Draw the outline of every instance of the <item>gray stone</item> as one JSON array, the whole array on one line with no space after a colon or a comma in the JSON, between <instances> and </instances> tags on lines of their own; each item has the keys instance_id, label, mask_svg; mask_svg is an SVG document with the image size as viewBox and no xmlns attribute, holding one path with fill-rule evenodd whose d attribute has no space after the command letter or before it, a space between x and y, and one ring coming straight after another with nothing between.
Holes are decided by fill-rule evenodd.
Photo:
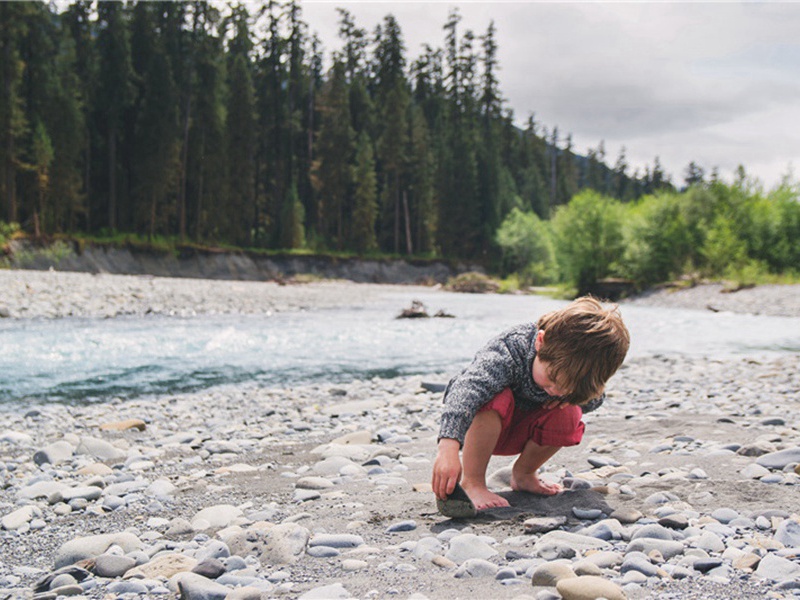
<instances>
[{"instance_id":1,"label":"gray stone","mask_svg":"<svg viewBox=\"0 0 800 600\"><path fill-rule=\"evenodd\" d=\"M748 478L753 479L759 479L770 474L770 472L767 468L762 466L755 463L752 463L740 471L741 475Z\"/></svg>"},{"instance_id":2,"label":"gray stone","mask_svg":"<svg viewBox=\"0 0 800 600\"><path fill-rule=\"evenodd\" d=\"M593 600L596 598L604 598L607 600L625 600L625 594L617 584L601 577L596 577L589 575L585 575L571 579L563 579L556 584L556 589L564 600Z\"/></svg>"},{"instance_id":3,"label":"gray stone","mask_svg":"<svg viewBox=\"0 0 800 600\"><path fill-rule=\"evenodd\" d=\"M133 580L120 581L116 581L109 584L106 589L107 591L120 596L127 594L135 594L140 595L147 594L149 591L146 585L139 581L131 579Z\"/></svg>"},{"instance_id":4,"label":"gray stone","mask_svg":"<svg viewBox=\"0 0 800 600\"><path fill-rule=\"evenodd\" d=\"M192 572L183 572L174 576L169 584L175 583L180 594L181 600L225 600L228 594L231 590L226 586Z\"/></svg>"},{"instance_id":5,"label":"gray stone","mask_svg":"<svg viewBox=\"0 0 800 600\"><path fill-rule=\"evenodd\" d=\"M657 524L648 524L640 527L632 534L631 539L632 540L643 538L648 538L662 540L675 540L671 530Z\"/></svg>"},{"instance_id":6,"label":"gray stone","mask_svg":"<svg viewBox=\"0 0 800 600\"><path fill-rule=\"evenodd\" d=\"M190 571L192 572L212 580L216 579L226 572L226 567L218 558L207 558L201 561Z\"/></svg>"},{"instance_id":7,"label":"gray stone","mask_svg":"<svg viewBox=\"0 0 800 600\"><path fill-rule=\"evenodd\" d=\"M545 533L557 529L567 523L567 517L563 516L558 516L556 517L538 517L525 520L523 524L525 534L534 534Z\"/></svg>"},{"instance_id":8,"label":"gray stone","mask_svg":"<svg viewBox=\"0 0 800 600\"><path fill-rule=\"evenodd\" d=\"M658 567L650 562L648 559L640 555L636 555L632 556L627 556L624 560L620 568L620 572L624 574L630 571L636 571L643 574L648 577L653 577L658 575Z\"/></svg>"},{"instance_id":9,"label":"gray stone","mask_svg":"<svg viewBox=\"0 0 800 600\"><path fill-rule=\"evenodd\" d=\"M624 524L630 524L638 521L644 516L639 510L631 508L618 508L612 512L609 518L614 519Z\"/></svg>"},{"instance_id":10,"label":"gray stone","mask_svg":"<svg viewBox=\"0 0 800 600\"><path fill-rule=\"evenodd\" d=\"M405 520L393 524L388 527L384 532L389 533L406 532L416 530L417 526L416 522L412 520Z\"/></svg>"},{"instance_id":11,"label":"gray stone","mask_svg":"<svg viewBox=\"0 0 800 600\"><path fill-rule=\"evenodd\" d=\"M658 520L658 524L664 527L671 529L682 530L687 528L689 523L688 519L685 515L678 513L666 516Z\"/></svg>"},{"instance_id":12,"label":"gray stone","mask_svg":"<svg viewBox=\"0 0 800 600\"><path fill-rule=\"evenodd\" d=\"M757 458L756 463L766 468L772 469L781 470L788 465L794 463L800 463L800 447L795 447L775 452L765 454Z\"/></svg>"},{"instance_id":13,"label":"gray stone","mask_svg":"<svg viewBox=\"0 0 800 600\"><path fill-rule=\"evenodd\" d=\"M64 440L52 443L36 452L33 457L34 462L38 465L46 464L57 465L72 459L74 449L72 445Z\"/></svg>"},{"instance_id":14,"label":"gray stone","mask_svg":"<svg viewBox=\"0 0 800 600\"><path fill-rule=\"evenodd\" d=\"M305 528L295 523L283 523L268 529L253 528L237 533L225 539L232 554L240 556L257 556L262 564L290 564L296 562L303 555L309 542L310 532Z\"/></svg>"},{"instance_id":15,"label":"gray stone","mask_svg":"<svg viewBox=\"0 0 800 600\"><path fill-rule=\"evenodd\" d=\"M318 534L313 537L308 544L312 547L317 546L325 546L337 548L355 548L363 545L364 541L362 537L354 534Z\"/></svg>"},{"instance_id":16,"label":"gray stone","mask_svg":"<svg viewBox=\"0 0 800 600\"><path fill-rule=\"evenodd\" d=\"M600 518L604 513L599 509L585 509L574 507L572 509L573 514L579 519L586 520L594 520Z\"/></svg>"},{"instance_id":17,"label":"gray stone","mask_svg":"<svg viewBox=\"0 0 800 600\"><path fill-rule=\"evenodd\" d=\"M800 523L790 519L786 519L778 525L775 531L774 538L785 546L791 548L800 548Z\"/></svg>"},{"instance_id":18,"label":"gray stone","mask_svg":"<svg viewBox=\"0 0 800 600\"><path fill-rule=\"evenodd\" d=\"M611 549L611 544L605 541L593 537L564 531L556 530L543 535L534 547L534 549L540 546L544 546L550 544L562 544L570 547L579 552L584 552L588 550L604 550Z\"/></svg>"},{"instance_id":19,"label":"gray stone","mask_svg":"<svg viewBox=\"0 0 800 600\"><path fill-rule=\"evenodd\" d=\"M461 564L470 559L478 558L483 559L488 559L498 554L496 550L489 545L474 534L459 534L451 539L449 549L445 555L446 558L458 564Z\"/></svg>"},{"instance_id":20,"label":"gray stone","mask_svg":"<svg viewBox=\"0 0 800 600\"><path fill-rule=\"evenodd\" d=\"M295 487L299 489L312 490L323 490L332 488L336 485L329 479L324 477L314 476L307 477L303 477L296 482Z\"/></svg>"},{"instance_id":21,"label":"gray stone","mask_svg":"<svg viewBox=\"0 0 800 600\"><path fill-rule=\"evenodd\" d=\"M14 531L31 522L36 517L41 517L42 513L40 509L33 505L26 505L2 517L0 523L3 529Z\"/></svg>"},{"instance_id":22,"label":"gray stone","mask_svg":"<svg viewBox=\"0 0 800 600\"><path fill-rule=\"evenodd\" d=\"M54 562L56 568L71 565L81 560L98 556L104 553L113 545L119 546L125 553L144 548L141 540L136 536L130 533L123 532L119 533L105 534L76 538L65 543L57 550Z\"/></svg>"},{"instance_id":23,"label":"gray stone","mask_svg":"<svg viewBox=\"0 0 800 600\"><path fill-rule=\"evenodd\" d=\"M499 566L484 559L476 558L465 560L455 573L456 577L470 576L471 577L494 577L498 574Z\"/></svg>"},{"instance_id":24,"label":"gray stone","mask_svg":"<svg viewBox=\"0 0 800 600\"><path fill-rule=\"evenodd\" d=\"M648 554L654 550L658 550L666 560L684 553L684 547L681 542L651 538L640 538L630 542L627 547L626 554L632 552L641 552Z\"/></svg>"},{"instance_id":25,"label":"gray stone","mask_svg":"<svg viewBox=\"0 0 800 600\"><path fill-rule=\"evenodd\" d=\"M715 510L711 513L711 517L715 519L721 523L726 524L735 519L741 515L735 510L730 508L720 508Z\"/></svg>"},{"instance_id":26,"label":"gray stone","mask_svg":"<svg viewBox=\"0 0 800 600\"><path fill-rule=\"evenodd\" d=\"M532 586L542 586L551 587L556 586L558 582L564 579L576 578L577 576L568 562L564 561L559 561L555 562L547 562L537 567L532 574Z\"/></svg>"},{"instance_id":27,"label":"gray stone","mask_svg":"<svg viewBox=\"0 0 800 600\"><path fill-rule=\"evenodd\" d=\"M725 544L716 534L710 531L705 531L693 542L696 547L711 553L722 553L725 549Z\"/></svg>"},{"instance_id":28,"label":"gray stone","mask_svg":"<svg viewBox=\"0 0 800 600\"><path fill-rule=\"evenodd\" d=\"M106 461L115 461L124 460L128 454L104 440L90 437L89 436L80 438L80 442L75 449L75 454L80 455L89 455L99 460Z\"/></svg>"},{"instance_id":29,"label":"gray stone","mask_svg":"<svg viewBox=\"0 0 800 600\"><path fill-rule=\"evenodd\" d=\"M95 558L95 572L99 577L114 578L121 577L129 570L136 566L136 560L127 556L122 556L110 554L101 554Z\"/></svg>"},{"instance_id":30,"label":"gray stone","mask_svg":"<svg viewBox=\"0 0 800 600\"><path fill-rule=\"evenodd\" d=\"M216 529L221 529L232 525L236 520L242 516L242 510L232 505L223 504L206 508L198 512L192 520L192 526L195 530Z\"/></svg>"},{"instance_id":31,"label":"gray stone","mask_svg":"<svg viewBox=\"0 0 800 600\"><path fill-rule=\"evenodd\" d=\"M779 581L796 578L800 577L800 564L774 554L770 553L762 558L755 572L759 576L775 581Z\"/></svg>"},{"instance_id":32,"label":"gray stone","mask_svg":"<svg viewBox=\"0 0 800 600\"><path fill-rule=\"evenodd\" d=\"M30 500L42 498L49 498L56 493L68 488L69 486L63 483L50 481L39 481L23 488L17 493L17 498L24 500Z\"/></svg>"}]
</instances>

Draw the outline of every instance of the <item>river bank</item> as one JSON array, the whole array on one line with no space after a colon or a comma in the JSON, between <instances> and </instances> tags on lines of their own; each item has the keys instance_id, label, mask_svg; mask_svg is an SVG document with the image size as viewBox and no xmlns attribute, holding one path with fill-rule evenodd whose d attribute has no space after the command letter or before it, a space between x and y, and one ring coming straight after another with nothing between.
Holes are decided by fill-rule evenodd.
<instances>
[{"instance_id":1,"label":"river bank","mask_svg":"<svg viewBox=\"0 0 800 600\"><path fill-rule=\"evenodd\" d=\"M73 316L107 318L116 316L153 314L183 316L203 314L260 314L318 308L329 308L365 302L395 287L389 284L362 284L339 280L327 280L304 283L281 284L274 281L228 281L136 275L91 274L74 272L0 269L0 318L57 318ZM701 284L690 288L654 290L624 301L621 305L696 309L776 316L800 317L800 285L764 285L725 294L723 284ZM403 286L407 289L433 290L439 287Z\"/></svg>"},{"instance_id":2,"label":"river bank","mask_svg":"<svg viewBox=\"0 0 800 600\"><path fill-rule=\"evenodd\" d=\"M584 443L563 450L548 464L545 476L561 481L571 490L553 499L530 498L519 512L489 514L471 521L449 520L436 513L429 485L441 395L426 391L418 378L361 381L342 386L318 385L278 389L243 385L204 392L86 406L43 405L4 410L0 444L0 598L55 598L58 594L98 598L134 593L156 598L183 590L183 598L446 598L465 597L554 599L557 580L564 598L579 598L563 586L583 585L610 598L791 598L800 585L800 517L797 504L800 431L793 416L800 408L800 357L790 356L767 362L649 358L630 362L611 382L606 406L588 416ZM506 487L508 458L495 458L491 467L497 489Z\"/></svg>"},{"instance_id":3,"label":"river bank","mask_svg":"<svg viewBox=\"0 0 800 600\"><path fill-rule=\"evenodd\" d=\"M97 404L11 403L0 408L0 598L139 597L230 598L406 598L415 600L464 597L557 599L584 597L571 586L583 587L591 597L642 599L793 598L800 589L800 425L800 354L765 360L649 356L629 360L609 384L609 399L599 411L586 416L587 432L581 445L561 450L547 466L544 476L563 482L569 491L554 498L522 497L517 511L487 513L471 521L449 520L436 513L429 482L442 395L430 392L418 376L272 388L249 384ZM0 301L13 318L165 314L257 314L364 303L392 287L330 282L296 285L0 270ZM490 468L496 489L506 488L509 458L496 458ZM441 384L451 375L443 373L425 378Z\"/></svg>"}]
</instances>

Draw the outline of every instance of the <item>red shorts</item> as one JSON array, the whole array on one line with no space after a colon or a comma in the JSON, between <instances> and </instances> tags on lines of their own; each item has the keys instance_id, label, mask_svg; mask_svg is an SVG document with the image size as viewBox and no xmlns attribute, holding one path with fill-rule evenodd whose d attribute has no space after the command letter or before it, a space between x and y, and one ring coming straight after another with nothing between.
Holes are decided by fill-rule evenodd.
<instances>
[{"instance_id":1,"label":"red shorts","mask_svg":"<svg viewBox=\"0 0 800 600\"><path fill-rule=\"evenodd\" d=\"M531 440L538 445L564 447L579 444L583 436L585 426L581 419L583 414L580 406L568 405L563 408L530 410L516 408L512 391L506 388L478 411L493 410L499 414L502 424L500 436L493 452L494 455L515 455L521 453L527 442Z\"/></svg>"}]
</instances>

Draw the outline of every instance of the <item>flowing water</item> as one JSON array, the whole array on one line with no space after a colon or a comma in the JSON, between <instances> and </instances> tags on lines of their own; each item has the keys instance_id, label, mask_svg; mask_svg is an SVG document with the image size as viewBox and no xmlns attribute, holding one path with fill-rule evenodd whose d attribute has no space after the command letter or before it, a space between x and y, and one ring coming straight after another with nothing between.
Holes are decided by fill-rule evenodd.
<instances>
[{"instance_id":1,"label":"flowing water","mask_svg":"<svg viewBox=\"0 0 800 600\"><path fill-rule=\"evenodd\" d=\"M184 318L147 316L108 319L8 320L0 322L0 402L11 403L36 401L81 403L196 390L223 384L253 382L268 385L292 385L316 381L339 382L376 376L425 375L441 383L464 366L480 346L503 329L564 305L564 302L537 297L445 294L433 291L421 294L400 288L365 306L254 316L231 315ZM630 357L679 354L712 357L752 356L758 358L800 351L800 319L660 308L623 306L623 314L632 336ZM394 317L414 299L421 299L432 314L442 308L457 318L398 320Z\"/></svg>"}]
</instances>

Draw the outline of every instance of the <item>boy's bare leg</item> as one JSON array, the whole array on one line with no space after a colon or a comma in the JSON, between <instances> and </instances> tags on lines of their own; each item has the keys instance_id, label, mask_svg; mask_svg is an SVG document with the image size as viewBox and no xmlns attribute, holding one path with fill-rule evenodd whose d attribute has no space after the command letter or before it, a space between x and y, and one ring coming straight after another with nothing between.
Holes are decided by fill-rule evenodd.
<instances>
[{"instance_id":1,"label":"boy's bare leg","mask_svg":"<svg viewBox=\"0 0 800 600\"><path fill-rule=\"evenodd\" d=\"M524 491L544 495L554 495L564 490L560 484L552 484L540 480L538 476L538 469L561 449L557 446L541 446L529 440L512 468L511 486L514 491Z\"/></svg>"},{"instance_id":2,"label":"boy's bare leg","mask_svg":"<svg viewBox=\"0 0 800 600\"><path fill-rule=\"evenodd\" d=\"M486 483L486 472L490 458L501 433L502 423L499 414L493 410L485 410L477 413L466 434L462 452L463 470L461 485L467 493L477 509L508 506L508 501L500 496L488 490Z\"/></svg>"}]
</instances>

